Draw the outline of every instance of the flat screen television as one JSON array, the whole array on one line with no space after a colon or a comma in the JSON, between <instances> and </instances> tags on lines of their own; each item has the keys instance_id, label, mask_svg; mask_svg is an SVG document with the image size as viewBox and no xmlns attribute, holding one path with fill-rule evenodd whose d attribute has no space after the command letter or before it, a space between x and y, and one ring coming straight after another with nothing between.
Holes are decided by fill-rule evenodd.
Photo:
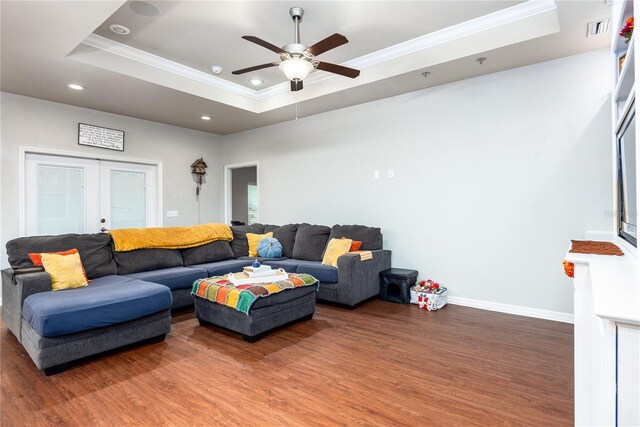
<instances>
[{"instance_id":1,"label":"flat screen television","mask_svg":"<svg viewBox=\"0 0 640 427\"><path fill-rule=\"evenodd\" d=\"M638 208L637 201L636 144L635 100L633 100L626 112L623 120L617 132L617 177L618 199L618 235L625 240L637 247Z\"/></svg>"}]
</instances>

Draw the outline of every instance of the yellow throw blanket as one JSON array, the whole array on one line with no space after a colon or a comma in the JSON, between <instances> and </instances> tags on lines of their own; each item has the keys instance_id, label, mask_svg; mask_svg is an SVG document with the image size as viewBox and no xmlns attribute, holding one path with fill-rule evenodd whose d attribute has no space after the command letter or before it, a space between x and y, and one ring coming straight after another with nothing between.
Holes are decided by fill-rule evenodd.
<instances>
[{"instance_id":1,"label":"yellow throw blanket","mask_svg":"<svg viewBox=\"0 0 640 427\"><path fill-rule=\"evenodd\" d=\"M167 249L178 249L194 247L221 240L231 241L233 237L232 231L228 225L220 223L210 223L200 225L180 227L154 228L122 229L111 230L109 233L112 237L115 245L115 251L119 252L128 251L139 249L158 248Z\"/></svg>"}]
</instances>

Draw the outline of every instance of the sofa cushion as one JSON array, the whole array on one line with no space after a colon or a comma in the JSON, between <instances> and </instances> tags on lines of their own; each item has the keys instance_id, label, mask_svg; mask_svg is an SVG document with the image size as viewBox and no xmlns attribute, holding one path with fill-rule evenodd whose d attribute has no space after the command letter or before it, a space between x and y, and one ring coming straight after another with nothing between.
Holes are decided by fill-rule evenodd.
<instances>
[{"instance_id":1,"label":"sofa cushion","mask_svg":"<svg viewBox=\"0 0 640 427\"><path fill-rule=\"evenodd\" d=\"M298 228L293 249L292 257L295 259L316 261L320 261L322 259L323 253L328 241L331 230L329 227L318 225L311 225L303 222Z\"/></svg>"},{"instance_id":2,"label":"sofa cushion","mask_svg":"<svg viewBox=\"0 0 640 427\"><path fill-rule=\"evenodd\" d=\"M51 291L33 294L26 298L23 305L23 318L39 336L51 337L64 335L122 323L156 313L170 308L172 301L171 292L168 287L158 284L130 279L122 284L119 280L96 280L84 288L64 290L55 292Z\"/></svg>"},{"instance_id":3,"label":"sofa cushion","mask_svg":"<svg viewBox=\"0 0 640 427\"><path fill-rule=\"evenodd\" d=\"M118 273L121 275L154 270L179 266L183 266L183 260L180 250L172 249L139 249L137 250L122 252L114 252L114 258L118 266Z\"/></svg>"},{"instance_id":4,"label":"sofa cushion","mask_svg":"<svg viewBox=\"0 0 640 427\"><path fill-rule=\"evenodd\" d=\"M207 271L207 277L218 276L224 275L229 273L238 272L242 271L244 267L252 264L253 258L248 259L236 260L235 259L202 264L197 265L193 266L189 266L188 268L198 268L203 269Z\"/></svg>"},{"instance_id":5,"label":"sofa cushion","mask_svg":"<svg viewBox=\"0 0 640 427\"><path fill-rule=\"evenodd\" d=\"M218 241L191 248L183 249L181 250L184 266L187 266L224 260L234 258L234 254L231 248L230 242L226 241Z\"/></svg>"},{"instance_id":6,"label":"sofa cushion","mask_svg":"<svg viewBox=\"0 0 640 427\"><path fill-rule=\"evenodd\" d=\"M337 261L339 257L349 252L352 244L352 239L340 238L342 239L330 239L328 243L323 256L322 263L324 265L335 267L337 268Z\"/></svg>"},{"instance_id":7,"label":"sofa cushion","mask_svg":"<svg viewBox=\"0 0 640 427\"><path fill-rule=\"evenodd\" d=\"M60 290L86 287L88 283L81 261L79 254L77 252L69 255L64 255L56 253L42 253L42 264L45 270L49 274L51 281L51 290Z\"/></svg>"},{"instance_id":8,"label":"sofa cushion","mask_svg":"<svg viewBox=\"0 0 640 427\"><path fill-rule=\"evenodd\" d=\"M172 290L181 289L190 289L192 286L195 280L208 277L206 269L193 267L173 267L171 268L163 269L129 274L125 276L132 278L164 285L168 287Z\"/></svg>"},{"instance_id":9,"label":"sofa cushion","mask_svg":"<svg viewBox=\"0 0 640 427\"><path fill-rule=\"evenodd\" d=\"M293 255L293 249L295 242L295 238L300 224L287 224L282 226L270 225L264 225L264 232L273 232L273 237L279 241L282 246L282 256L284 257L291 258Z\"/></svg>"},{"instance_id":10,"label":"sofa cushion","mask_svg":"<svg viewBox=\"0 0 640 427\"><path fill-rule=\"evenodd\" d=\"M268 238L273 238L273 232L269 232L263 234L247 233L246 236L248 244L248 255L251 257L255 257L259 256L257 250L258 243L263 239Z\"/></svg>"},{"instance_id":11,"label":"sofa cushion","mask_svg":"<svg viewBox=\"0 0 640 427\"><path fill-rule=\"evenodd\" d=\"M291 259L264 259L262 262L263 264L271 266L274 269L282 268L289 273L295 273L298 266L301 260Z\"/></svg>"},{"instance_id":12,"label":"sofa cushion","mask_svg":"<svg viewBox=\"0 0 640 427\"><path fill-rule=\"evenodd\" d=\"M42 255L45 253L29 253L28 255L32 262L34 266L43 266L42 259ZM78 254L78 250L74 248L66 251L54 252L54 254L65 255L63 256L69 255ZM90 282L87 277L86 271L82 265L82 269L84 277L87 282Z\"/></svg>"},{"instance_id":13,"label":"sofa cushion","mask_svg":"<svg viewBox=\"0 0 640 427\"><path fill-rule=\"evenodd\" d=\"M339 239L343 237L358 241L363 241L360 250L375 250L382 249L383 243L383 238L380 227L369 227L361 225L334 225L331 229L330 238L334 238Z\"/></svg>"},{"instance_id":14,"label":"sofa cushion","mask_svg":"<svg viewBox=\"0 0 640 427\"><path fill-rule=\"evenodd\" d=\"M362 241L352 240L351 246L349 250L349 252L355 252L360 251L360 249L362 245ZM343 239L346 239L344 236Z\"/></svg>"},{"instance_id":15,"label":"sofa cushion","mask_svg":"<svg viewBox=\"0 0 640 427\"><path fill-rule=\"evenodd\" d=\"M265 261L272 260L280 261L290 259L286 257L273 258L253 257L243 256L245 257L239 257L238 260L249 260L254 261L257 259L259 262L264 263Z\"/></svg>"},{"instance_id":16,"label":"sofa cushion","mask_svg":"<svg viewBox=\"0 0 640 427\"><path fill-rule=\"evenodd\" d=\"M103 276L118 274L118 268L114 260L111 246L112 242L109 234L97 233L99 234L69 234L53 236L37 236L16 238L6 243L9 264L15 269L34 266L27 253L58 252L74 248L78 249L82 262L87 274L88 280Z\"/></svg>"},{"instance_id":17,"label":"sofa cushion","mask_svg":"<svg viewBox=\"0 0 640 427\"><path fill-rule=\"evenodd\" d=\"M130 277L117 275L110 275L108 276L104 276L93 280L91 283L94 287L109 285L123 284L131 281L136 280Z\"/></svg>"},{"instance_id":18,"label":"sofa cushion","mask_svg":"<svg viewBox=\"0 0 640 427\"><path fill-rule=\"evenodd\" d=\"M282 254L282 246L278 240L274 238L266 238L259 241L257 246L257 250L258 256L265 258L272 259L277 258L281 258Z\"/></svg>"},{"instance_id":19,"label":"sofa cushion","mask_svg":"<svg viewBox=\"0 0 640 427\"><path fill-rule=\"evenodd\" d=\"M315 264L319 262L313 261L294 259L273 259L275 260L268 259L263 260L263 264L271 266L274 269L282 268L284 270L289 273L295 273L299 265L304 264Z\"/></svg>"},{"instance_id":20,"label":"sofa cushion","mask_svg":"<svg viewBox=\"0 0 640 427\"><path fill-rule=\"evenodd\" d=\"M303 273L311 275L321 282L328 283L333 283L338 282L338 272L337 268L331 266L323 265L319 262L309 263L311 262L306 262L301 264L297 268L296 273L302 274Z\"/></svg>"},{"instance_id":21,"label":"sofa cushion","mask_svg":"<svg viewBox=\"0 0 640 427\"><path fill-rule=\"evenodd\" d=\"M242 256L249 256L249 250L248 243L246 235L247 233L262 234L264 231L264 225L256 223L256 224L240 226L232 226L231 228L233 235L233 239L231 243L231 247L235 258L238 258Z\"/></svg>"}]
</instances>

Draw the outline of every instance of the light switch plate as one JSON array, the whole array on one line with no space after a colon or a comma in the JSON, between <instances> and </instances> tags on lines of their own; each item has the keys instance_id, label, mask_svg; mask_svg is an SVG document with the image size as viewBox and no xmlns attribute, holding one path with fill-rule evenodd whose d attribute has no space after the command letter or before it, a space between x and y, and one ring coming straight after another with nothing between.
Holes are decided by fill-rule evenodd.
<instances>
[{"instance_id":1,"label":"light switch plate","mask_svg":"<svg viewBox=\"0 0 640 427\"><path fill-rule=\"evenodd\" d=\"M375 170L374 173L374 179L378 179L380 178L380 174L379 170Z\"/></svg>"},{"instance_id":2,"label":"light switch plate","mask_svg":"<svg viewBox=\"0 0 640 427\"><path fill-rule=\"evenodd\" d=\"M388 177L389 179L393 179L394 177L394 171L393 169L389 169L388 172Z\"/></svg>"},{"instance_id":3,"label":"light switch plate","mask_svg":"<svg viewBox=\"0 0 640 427\"><path fill-rule=\"evenodd\" d=\"M166 217L169 218L173 217L177 217L179 216L179 212L176 210L170 210L166 212Z\"/></svg>"}]
</instances>

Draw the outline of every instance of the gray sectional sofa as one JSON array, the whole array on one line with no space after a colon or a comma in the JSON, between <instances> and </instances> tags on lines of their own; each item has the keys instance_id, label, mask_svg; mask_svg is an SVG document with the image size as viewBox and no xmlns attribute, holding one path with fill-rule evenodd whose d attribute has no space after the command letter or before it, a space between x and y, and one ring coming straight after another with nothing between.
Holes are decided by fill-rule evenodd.
<instances>
[{"instance_id":1,"label":"gray sectional sofa","mask_svg":"<svg viewBox=\"0 0 640 427\"><path fill-rule=\"evenodd\" d=\"M391 252L383 249L381 229L356 225L330 227L306 224L289 224L281 226L254 224L232 227L233 242L219 241L188 249L143 249L126 252L114 252L110 234L96 234L24 237L7 242L7 252L11 268L2 271L2 295L4 320L11 331L23 345L39 369L49 374L65 369L69 362L133 343L162 340L171 329L171 309L193 305L191 291L194 280L241 270L253 262L248 256L247 232L261 234L272 231L283 247L283 257L275 259L263 259L264 263L290 272L311 274L320 281L317 299L352 307L379 293L378 273L390 267ZM27 253L61 251L77 247L88 277L92 282L85 288L52 292L49 274L32 265ZM361 250L372 250L373 259L362 261L358 254L350 253L338 258L338 268L320 265L328 239L346 237L363 242Z\"/></svg>"}]
</instances>

